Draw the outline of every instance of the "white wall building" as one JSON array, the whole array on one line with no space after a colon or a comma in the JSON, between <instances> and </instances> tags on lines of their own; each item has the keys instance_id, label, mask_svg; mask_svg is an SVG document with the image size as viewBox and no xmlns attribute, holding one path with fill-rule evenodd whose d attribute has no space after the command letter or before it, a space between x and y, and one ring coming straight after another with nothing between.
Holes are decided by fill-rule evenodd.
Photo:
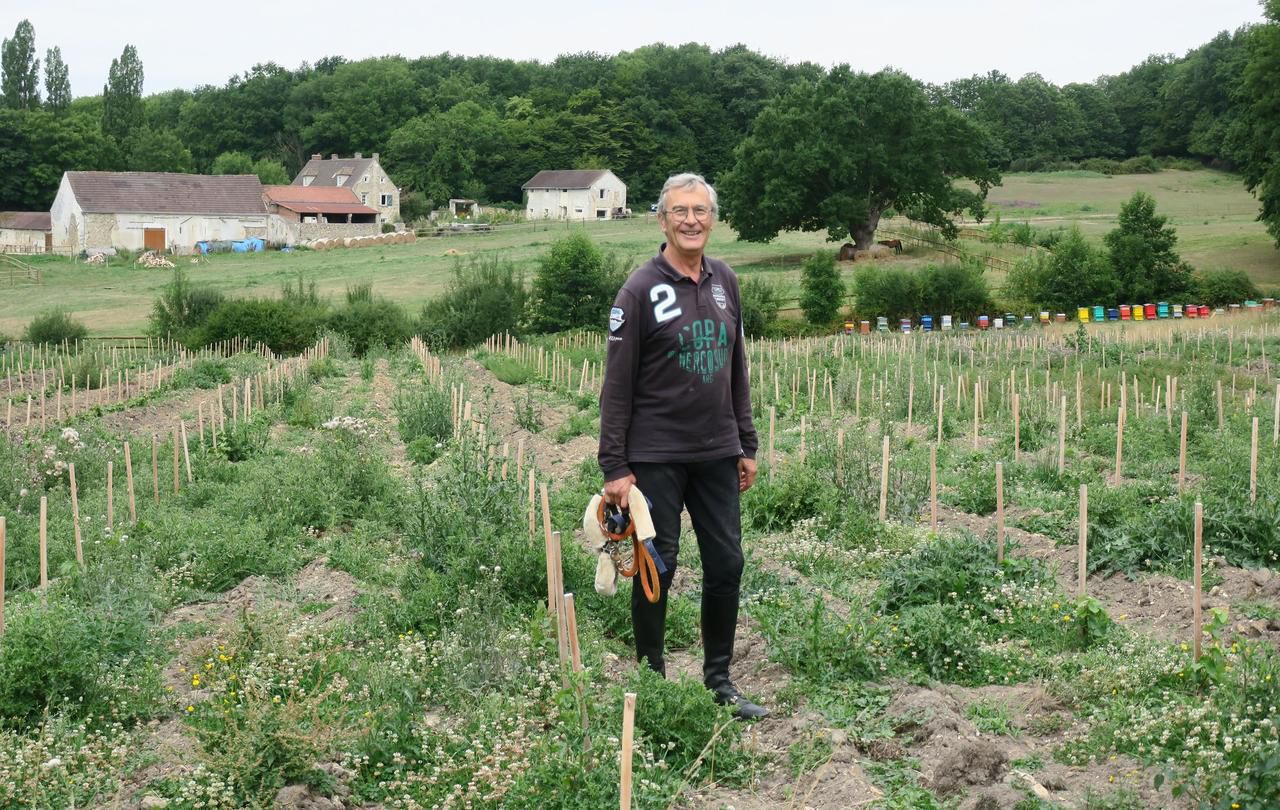
<instances>
[{"instance_id":1,"label":"white wall building","mask_svg":"<svg viewBox=\"0 0 1280 810\"><path fill-rule=\"evenodd\" d=\"M527 192L526 215L528 219L593 220L606 220L628 215L625 183L609 170L545 170L539 172L521 187Z\"/></svg>"},{"instance_id":2,"label":"white wall building","mask_svg":"<svg viewBox=\"0 0 1280 810\"><path fill-rule=\"evenodd\" d=\"M0 253L12 252L19 253L35 253L44 252L50 248L50 214L46 212L0 212Z\"/></svg>"},{"instance_id":3,"label":"white wall building","mask_svg":"<svg viewBox=\"0 0 1280 810\"><path fill-rule=\"evenodd\" d=\"M51 209L52 248L55 252L74 253L91 248L193 252L196 242L268 237L268 214L263 199L263 188L256 175L226 175L220 176L141 172L65 172Z\"/></svg>"}]
</instances>

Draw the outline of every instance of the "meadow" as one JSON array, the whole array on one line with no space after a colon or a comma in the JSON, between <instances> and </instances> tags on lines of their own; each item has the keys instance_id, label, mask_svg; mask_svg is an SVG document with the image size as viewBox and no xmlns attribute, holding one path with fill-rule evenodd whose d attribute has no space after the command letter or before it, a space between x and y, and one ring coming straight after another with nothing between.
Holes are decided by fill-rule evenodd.
<instances>
[{"instance_id":1,"label":"meadow","mask_svg":"<svg viewBox=\"0 0 1280 810\"><path fill-rule=\"evenodd\" d=\"M166 346L112 352L110 363L133 374L75 399L55 370L81 362L17 345L3 355L0 515L6 518L4 629L0 651L0 807L617 807L624 693L636 693L632 807L1033 808L1272 807L1280 798L1274 707L1280 694L1280 399L1277 316L1257 313L1193 321L752 342L749 355L762 477L742 502L747 565L734 673L739 686L775 711L758 725L736 722L701 689L697 544L686 536L670 607L668 681L632 664L627 591L610 598L593 592L594 556L581 537L582 507L601 482L594 462L603 335L578 332L519 341L500 336L467 352L436 357L418 343L357 358L334 336L297 359L224 345L193 356ZM550 582L557 568L575 603L573 624Z\"/></svg>"}]
</instances>

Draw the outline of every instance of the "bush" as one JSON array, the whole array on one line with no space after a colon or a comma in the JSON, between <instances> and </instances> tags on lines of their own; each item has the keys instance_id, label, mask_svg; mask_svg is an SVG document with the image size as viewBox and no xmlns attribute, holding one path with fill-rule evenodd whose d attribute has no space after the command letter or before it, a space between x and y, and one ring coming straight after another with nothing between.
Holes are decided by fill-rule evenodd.
<instances>
[{"instance_id":1,"label":"bush","mask_svg":"<svg viewBox=\"0 0 1280 810\"><path fill-rule=\"evenodd\" d=\"M512 263L495 256L473 259L464 267L461 263L455 267L453 279L445 295L430 301L424 306L417 325L417 332L434 349L455 348L479 343L490 336L504 332L518 334L528 295L524 287L523 278Z\"/></svg>"},{"instance_id":2,"label":"bush","mask_svg":"<svg viewBox=\"0 0 1280 810\"><path fill-rule=\"evenodd\" d=\"M1161 169L1160 164L1150 155L1143 155L1134 157L1124 161L1120 165L1120 169L1119 173L1126 174L1145 174L1158 173Z\"/></svg>"},{"instance_id":3,"label":"bush","mask_svg":"<svg viewBox=\"0 0 1280 810\"><path fill-rule=\"evenodd\" d=\"M800 307L807 320L814 325L829 325L839 317L845 293L844 285L841 279L834 252L830 251L819 251L807 260L802 267L802 292L800 298Z\"/></svg>"},{"instance_id":4,"label":"bush","mask_svg":"<svg viewBox=\"0 0 1280 810\"><path fill-rule=\"evenodd\" d=\"M191 284L185 272L177 267L170 283L154 301L151 315L149 316L148 333L158 337L171 337L193 349L190 340L213 312L226 298L222 293L208 286L198 286Z\"/></svg>"},{"instance_id":5,"label":"bush","mask_svg":"<svg viewBox=\"0 0 1280 810\"><path fill-rule=\"evenodd\" d=\"M409 316L400 305L384 298L373 299L370 291L365 297L360 297L361 291L348 291L348 304L330 314L327 320L327 327L349 339L352 353L358 357L377 347L394 347L405 343L414 331Z\"/></svg>"},{"instance_id":6,"label":"bush","mask_svg":"<svg viewBox=\"0 0 1280 810\"><path fill-rule=\"evenodd\" d=\"M1210 306L1221 306L1231 303L1239 303L1251 299L1255 300L1261 296L1261 291L1244 271L1224 268L1196 271L1193 277L1193 290L1200 301Z\"/></svg>"},{"instance_id":7,"label":"bush","mask_svg":"<svg viewBox=\"0 0 1280 810\"><path fill-rule=\"evenodd\" d=\"M323 306L291 299L244 299L224 301L213 311L200 331L200 344L205 345L238 337L263 343L276 353L297 353L313 344L326 319Z\"/></svg>"},{"instance_id":8,"label":"bush","mask_svg":"<svg viewBox=\"0 0 1280 810\"><path fill-rule=\"evenodd\" d=\"M603 326L609 308L624 280L624 268L614 255L602 253L584 232L576 232L554 242L548 254L542 258L533 286L532 298L529 303L529 321L532 331L548 333L583 327L598 328Z\"/></svg>"},{"instance_id":9,"label":"bush","mask_svg":"<svg viewBox=\"0 0 1280 810\"><path fill-rule=\"evenodd\" d=\"M856 310L860 318L867 319L883 316L891 321L924 313L945 314L971 319L978 314L989 311L993 307L982 266L976 262L954 264L932 265L916 270L905 270L869 265L859 268L855 276Z\"/></svg>"},{"instance_id":10,"label":"bush","mask_svg":"<svg viewBox=\"0 0 1280 810\"><path fill-rule=\"evenodd\" d=\"M56 344L64 342L74 342L84 338L89 333L85 324L74 319L71 314L60 310L48 310L35 317L27 326L24 336L29 343Z\"/></svg>"},{"instance_id":11,"label":"bush","mask_svg":"<svg viewBox=\"0 0 1280 810\"><path fill-rule=\"evenodd\" d=\"M781 293L777 285L772 282L757 278L749 278L740 281L741 315L745 335L752 337L764 337L778 317L781 299Z\"/></svg>"},{"instance_id":12,"label":"bush","mask_svg":"<svg viewBox=\"0 0 1280 810\"><path fill-rule=\"evenodd\" d=\"M1006 294L1013 301L1047 308L1057 312L1073 312L1075 307L1096 302L1114 301L1120 284L1107 253L1089 245L1076 227L1059 240L1052 254L1030 256L1018 262L1010 272L1005 287Z\"/></svg>"}]
</instances>

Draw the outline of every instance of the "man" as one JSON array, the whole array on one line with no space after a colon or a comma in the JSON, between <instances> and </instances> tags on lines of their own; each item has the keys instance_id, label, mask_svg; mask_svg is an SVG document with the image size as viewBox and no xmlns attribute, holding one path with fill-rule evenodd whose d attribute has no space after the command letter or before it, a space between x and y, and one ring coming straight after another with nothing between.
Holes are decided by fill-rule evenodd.
<instances>
[{"instance_id":1,"label":"man","mask_svg":"<svg viewBox=\"0 0 1280 810\"><path fill-rule=\"evenodd\" d=\"M703 255L718 210L715 190L697 174L679 174L667 179L658 201L658 220L666 240L655 257L634 271L621 289L610 312L606 374L601 394L601 432L598 458L605 480L604 499L626 509L631 485L637 485L651 503L655 547L665 566L659 600L651 605L639 587L632 587L632 616L638 659L665 676L664 649L666 604L677 561L681 511L687 507L697 537L703 572L701 624L705 651L704 682L719 703L731 705L740 717L764 717L768 711L743 697L728 676L734 645L743 564L739 498L756 480L757 436L752 419L738 280L727 264Z\"/></svg>"}]
</instances>

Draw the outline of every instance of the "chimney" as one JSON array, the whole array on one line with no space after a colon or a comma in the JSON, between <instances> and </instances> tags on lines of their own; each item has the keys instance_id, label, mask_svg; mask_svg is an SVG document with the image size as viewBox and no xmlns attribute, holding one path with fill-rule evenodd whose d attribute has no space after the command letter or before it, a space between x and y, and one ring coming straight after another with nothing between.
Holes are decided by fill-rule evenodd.
<instances>
[{"instance_id":1,"label":"chimney","mask_svg":"<svg viewBox=\"0 0 1280 810\"><path fill-rule=\"evenodd\" d=\"M339 155L336 153L332 153L330 159L335 160L339 159Z\"/></svg>"},{"instance_id":2,"label":"chimney","mask_svg":"<svg viewBox=\"0 0 1280 810\"><path fill-rule=\"evenodd\" d=\"M315 160L319 160L323 158L321 153L313 153L311 157L311 159Z\"/></svg>"},{"instance_id":3,"label":"chimney","mask_svg":"<svg viewBox=\"0 0 1280 810\"><path fill-rule=\"evenodd\" d=\"M363 159L363 156L361 152L355 152L354 155L354 159L358 160Z\"/></svg>"},{"instance_id":4,"label":"chimney","mask_svg":"<svg viewBox=\"0 0 1280 810\"><path fill-rule=\"evenodd\" d=\"M377 152L373 152L372 155L372 160L377 161L379 160L379 153Z\"/></svg>"}]
</instances>

